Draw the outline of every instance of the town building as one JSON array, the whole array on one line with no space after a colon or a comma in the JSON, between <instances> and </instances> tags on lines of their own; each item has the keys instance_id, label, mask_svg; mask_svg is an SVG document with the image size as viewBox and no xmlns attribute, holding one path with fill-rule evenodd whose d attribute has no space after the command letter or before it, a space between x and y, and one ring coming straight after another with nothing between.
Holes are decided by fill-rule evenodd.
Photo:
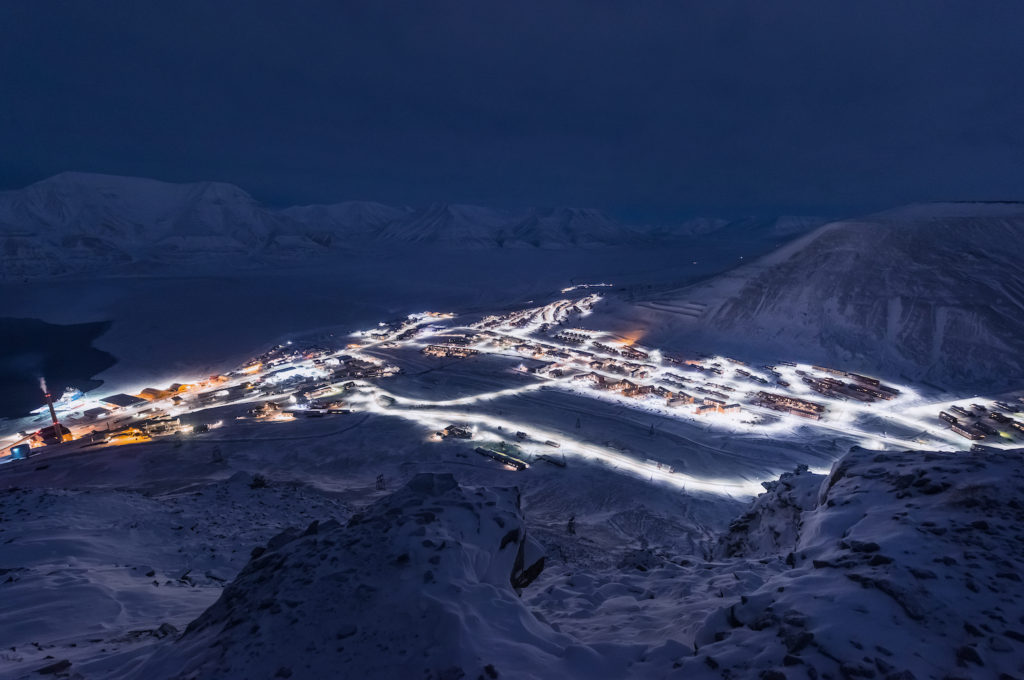
<instances>
[{"instance_id":1,"label":"town building","mask_svg":"<svg viewBox=\"0 0 1024 680\"><path fill-rule=\"evenodd\" d=\"M452 424L446 427L440 432L438 434L443 438L471 439L473 436L472 430L467 427Z\"/></svg>"},{"instance_id":2,"label":"town building","mask_svg":"<svg viewBox=\"0 0 1024 680\"><path fill-rule=\"evenodd\" d=\"M422 350L422 354L442 358L452 357L461 358L465 358L479 354L478 350L456 345L429 345Z\"/></svg>"},{"instance_id":3,"label":"town building","mask_svg":"<svg viewBox=\"0 0 1024 680\"><path fill-rule=\"evenodd\" d=\"M950 429L954 432L970 440L976 440L985 438L985 434L972 428L964 427L958 424L952 424Z\"/></svg>"},{"instance_id":4,"label":"town building","mask_svg":"<svg viewBox=\"0 0 1024 680\"><path fill-rule=\"evenodd\" d=\"M145 403L147 401L136 396L120 393L100 399L101 403L106 404L114 408L126 408Z\"/></svg>"},{"instance_id":5,"label":"town building","mask_svg":"<svg viewBox=\"0 0 1024 680\"><path fill-rule=\"evenodd\" d=\"M158 401L172 396L173 392L169 390L163 390L156 388L145 388L136 396L147 401Z\"/></svg>"},{"instance_id":6,"label":"town building","mask_svg":"<svg viewBox=\"0 0 1024 680\"><path fill-rule=\"evenodd\" d=\"M497 461L519 471L523 470L530 467L525 461L505 453L484 447L476 447L475 451L479 454Z\"/></svg>"},{"instance_id":7,"label":"town building","mask_svg":"<svg viewBox=\"0 0 1024 680\"><path fill-rule=\"evenodd\" d=\"M825 407L818 403L781 394L759 391L756 396L756 404L775 410L786 412L806 418L818 420L825 411Z\"/></svg>"}]
</instances>

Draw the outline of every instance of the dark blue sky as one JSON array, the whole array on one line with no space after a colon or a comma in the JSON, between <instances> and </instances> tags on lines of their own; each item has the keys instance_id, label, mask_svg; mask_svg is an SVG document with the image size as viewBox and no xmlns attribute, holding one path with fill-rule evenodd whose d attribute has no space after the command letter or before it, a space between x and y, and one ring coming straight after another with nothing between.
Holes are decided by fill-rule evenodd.
<instances>
[{"instance_id":1,"label":"dark blue sky","mask_svg":"<svg viewBox=\"0 0 1024 680\"><path fill-rule=\"evenodd\" d=\"M70 2L10 0L0 7L0 188L14 188L66 169L146 176L175 181L213 179L234 182L272 205L364 199L418 205L441 200L507 206L563 204L604 208L621 215L658 219L702 213L851 212L919 200L1024 198L1024 4L1016 0L922 1L590 1L272 2L262 1Z\"/></svg>"}]
</instances>

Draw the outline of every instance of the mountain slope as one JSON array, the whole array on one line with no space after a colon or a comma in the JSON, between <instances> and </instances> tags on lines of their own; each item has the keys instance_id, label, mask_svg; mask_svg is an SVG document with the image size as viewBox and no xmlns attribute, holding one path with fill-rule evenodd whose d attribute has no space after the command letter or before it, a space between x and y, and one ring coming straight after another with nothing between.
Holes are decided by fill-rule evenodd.
<instances>
[{"instance_id":1,"label":"mountain slope","mask_svg":"<svg viewBox=\"0 0 1024 680\"><path fill-rule=\"evenodd\" d=\"M514 218L514 214L476 206L436 203L422 209L416 210L388 224L376 234L376 238L386 242L466 248L486 248L499 246L505 237L509 222Z\"/></svg>"},{"instance_id":2,"label":"mountain slope","mask_svg":"<svg viewBox=\"0 0 1024 680\"><path fill-rule=\"evenodd\" d=\"M733 559L784 560L785 568L709 616L695 637L694 656L681 660L672 678L885 678L1020 677L1024 666L1024 605L1018 571L1024 555L1024 539L1017 528L1024 519L1024 471L1019 452L975 455L855 450L838 462L827 477L803 474L783 480L758 499L749 515L736 523L722 543ZM817 498L807 506L807 481L820 480Z\"/></svg>"},{"instance_id":3,"label":"mountain slope","mask_svg":"<svg viewBox=\"0 0 1024 680\"><path fill-rule=\"evenodd\" d=\"M358 240L371 239L393 222L409 215L412 209L395 207L373 202L359 201L349 201L336 204L295 206L283 209L281 213L302 224L314 240L328 246L349 239Z\"/></svg>"},{"instance_id":4,"label":"mountain slope","mask_svg":"<svg viewBox=\"0 0 1024 680\"><path fill-rule=\"evenodd\" d=\"M709 343L732 351L774 353L774 358L841 363L845 367L925 379L950 387L1005 384L1024 375L1024 204L936 204L910 207L823 226L755 262L722 275L709 282L666 293L644 304L647 323L664 337Z\"/></svg>"},{"instance_id":5,"label":"mountain slope","mask_svg":"<svg viewBox=\"0 0 1024 680\"><path fill-rule=\"evenodd\" d=\"M549 210L534 210L520 222L511 227L506 245L524 247L568 247L577 246L584 247L623 243L627 244L644 236L640 230L625 227L597 210L560 207Z\"/></svg>"},{"instance_id":6,"label":"mountain slope","mask_svg":"<svg viewBox=\"0 0 1024 680\"><path fill-rule=\"evenodd\" d=\"M572 669L589 677L612 677L595 656L533 617L517 596L544 568L539 546L527 538L517 489L470 489L460 487L450 474L424 474L414 477L405 487L366 509L343 526L334 521L312 525L303 533L280 534L259 550L217 602L192 623L181 638L161 650L134 672L140 678L246 677L327 678L343 670L345 677L378 678L547 677L551 671Z\"/></svg>"},{"instance_id":7,"label":"mountain slope","mask_svg":"<svg viewBox=\"0 0 1024 680\"><path fill-rule=\"evenodd\" d=\"M41 181L20 190L0 192L0 279L22 279L81 273L111 274L162 271L161 267L208 263L217 267L252 266L254 262L297 260L351 248L410 246L455 249L476 249L508 247L548 248L593 247L632 243L635 231L594 210L571 209L504 211L476 206L437 203L418 210L357 201L328 205L298 206L277 210L266 207L237 186L215 182L177 184L139 178L68 172Z\"/></svg>"},{"instance_id":8,"label":"mountain slope","mask_svg":"<svg viewBox=\"0 0 1024 680\"><path fill-rule=\"evenodd\" d=\"M250 257L275 246L275 238L296 232L296 225L288 218L267 210L238 187L221 183L174 184L145 179L78 173L63 173L20 190L0 193L0 250L5 278L89 271L154 260L237 257Z\"/></svg>"}]
</instances>

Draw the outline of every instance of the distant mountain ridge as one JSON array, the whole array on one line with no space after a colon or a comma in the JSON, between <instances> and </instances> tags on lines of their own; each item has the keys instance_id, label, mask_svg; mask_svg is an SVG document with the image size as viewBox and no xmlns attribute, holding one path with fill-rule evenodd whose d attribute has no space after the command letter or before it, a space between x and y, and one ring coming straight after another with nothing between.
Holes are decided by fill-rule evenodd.
<instances>
[{"instance_id":1,"label":"distant mountain ridge","mask_svg":"<svg viewBox=\"0 0 1024 680\"><path fill-rule=\"evenodd\" d=\"M504 210L468 205L437 203L419 209L356 201L275 209L265 206L237 186L216 182L177 184L148 179L73 172L65 172L18 190L0 192L0 278L20 279L120 269L129 271L158 265L299 260L347 248L411 246L460 249L521 248L558 249L660 244L749 223L704 218L666 229L626 225L595 209L563 207ZM823 222L814 218L782 218L757 224L795 225L798 231Z\"/></svg>"}]
</instances>

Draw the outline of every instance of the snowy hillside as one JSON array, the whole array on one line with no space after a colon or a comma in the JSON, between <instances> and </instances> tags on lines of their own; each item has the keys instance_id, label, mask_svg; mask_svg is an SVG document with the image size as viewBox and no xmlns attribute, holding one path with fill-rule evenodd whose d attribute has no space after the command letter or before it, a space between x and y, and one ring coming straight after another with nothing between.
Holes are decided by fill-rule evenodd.
<instances>
[{"instance_id":1,"label":"snowy hillside","mask_svg":"<svg viewBox=\"0 0 1024 680\"><path fill-rule=\"evenodd\" d=\"M619 224L599 211L561 207L545 211L534 210L511 229L505 245L515 247L550 247L593 246L609 244L629 244L639 242L649 237L648 233L639 229L631 229Z\"/></svg>"},{"instance_id":2,"label":"snowy hillside","mask_svg":"<svg viewBox=\"0 0 1024 680\"><path fill-rule=\"evenodd\" d=\"M840 363L856 370L928 380L947 387L1005 384L1024 374L1024 204L934 204L911 207L826 225L755 261L703 283L661 294L633 310L619 310L632 323L650 327L655 338L700 345L720 351L757 352L775 359Z\"/></svg>"},{"instance_id":3,"label":"snowy hillside","mask_svg":"<svg viewBox=\"0 0 1024 680\"><path fill-rule=\"evenodd\" d=\"M0 192L0 280L21 280L73 274L94 275L171 274L256 268L342 256L355 250L390 250L401 247L455 250L513 248L554 250L667 245L680 246L717 229L731 238L788 238L816 223L812 218L783 218L765 221L704 220L666 228L634 227L623 224L597 210L572 208L500 210L477 206L438 203L418 209L355 201L326 205L297 206L276 210L263 205L237 186L213 182L174 184L147 179L66 172L20 190Z\"/></svg>"},{"instance_id":4,"label":"snowy hillside","mask_svg":"<svg viewBox=\"0 0 1024 680\"><path fill-rule=\"evenodd\" d=\"M371 239L390 224L396 221L409 216L411 209L394 207L372 202L350 201L336 204L324 205L296 206L283 209L281 213L304 225L304 230L312 240L326 247L345 243L346 240L360 240Z\"/></svg>"},{"instance_id":5,"label":"snowy hillside","mask_svg":"<svg viewBox=\"0 0 1024 680\"><path fill-rule=\"evenodd\" d=\"M20 190L0 193L0 233L3 277L16 278L83 272L124 273L151 262L173 263L251 257L270 249L282 249L276 240L298 232L295 223L283 216L267 210L241 189L222 183L171 184L152 180L79 173L63 173Z\"/></svg>"},{"instance_id":6,"label":"snowy hillside","mask_svg":"<svg viewBox=\"0 0 1024 680\"><path fill-rule=\"evenodd\" d=\"M470 205L436 203L421 209L400 209L377 205L360 203L357 215L346 203L335 206L310 206L286 209L284 213L303 221L308 230L320 224L331 225L366 243L399 244L451 248L549 248L594 247L631 244L639 238L647 238L644 232L621 224L597 210L565 208L506 211Z\"/></svg>"},{"instance_id":7,"label":"snowy hillside","mask_svg":"<svg viewBox=\"0 0 1024 680\"><path fill-rule=\"evenodd\" d=\"M531 616L515 592L529 585L543 569L542 551L527 537L517 489L462 489L450 474L416 476L402 489L353 517L347 524L314 522L303 533L285 533L272 538L224 591L219 600L191 624L182 637L137 670L135 677L265 677L332 677L342 668L347 677L374 678L413 677L430 678L476 676L536 677L565 663L558 658L573 641L552 631Z\"/></svg>"},{"instance_id":8,"label":"snowy hillside","mask_svg":"<svg viewBox=\"0 0 1024 680\"><path fill-rule=\"evenodd\" d=\"M0 193L0 276L9 281L78 273L93 274L173 273L178 266L204 265L251 268L262 263L293 262L347 248L404 245L462 249L497 248L504 246L556 248L630 243L634 232L595 211L571 210L504 212L476 206L437 204L416 210L367 202L291 207L279 211L268 208L234 185L213 182L175 184L146 179L68 172L43 180L24 189Z\"/></svg>"},{"instance_id":9,"label":"snowy hillside","mask_svg":"<svg viewBox=\"0 0 1024 680\"><path fill-rule=\"evenodd\" d=\"M376 238L390 243L410 243L427 246L439 246L477 248L497 247L503 240L508 223L515 219L515 215L476 206L443 204L433 204L423 209L414 211L405 216L390 223L376 234Z\"/></svg>"},{"instance_id":10,"label":"snowy hillside","mask_svg":"<svg viewBox=\"0 0 1024 680\"><path fill-rule=\"evenodd\" d=\"M350 202L333 205L295 207L277 211L262 205L238 187L221 183L174 184L145 179L80 173L63 173L19 190L0 193L0 276L11 281L79 273L94 274L178 273L179 266L251 267L267 263L300 261L353 247L408 245L456 248L498 248L524 216L470 206L435 205L418 211L366 202ZM567 245L549 237L535 237L530 246Z\"/></svg>"},{"instance_id":11,"label":"snowy hillside","mask_svg":"<svg viewBox=\"0 0 1024 680\"><path fill-rule=\"evenodd\" d=\"M1020 585L1024 484L1022 452L963 454L851 450L825 476L802 469L783 475L747 506L619 475L604 466L537 467L519 474L459 456L457 446L440 455L400 446L401 433L367 423L348 447L325 443L314 450L282 456L276 437L221 440L211 460L209 445L169 443L123 447L116 454L86 453L46 458L0 470L0 499L5 651L0 657L0 676L27 679L42 671L59 677L224 678L422 677L427 678L879 678L1020 677L1024 671L1024 605ZM392 493L367 490L377 470L406 482ZM262 468L268 481L244 471L238 468ZM326 434L337 426L314 424ZM735 517L726 528L721 513Z\"/></svg>"},{"instance_id":12,"label":"snowy hillside","mask_svg":"<svg viewBox=\"0 0 1024 680\"><path fill-rule=\"evenodd\" d=\"M754 504L757 517L746 517L732 527L725 543L734 558L784 560L785 567L759 586L726 603L705 621L694 640L695 653L670 677L687 678L757 677L764 678L881 678L1020 677L1024 667L1024 605L1019 568L1024 556L1024 542L1018 530L1024 518L1024 472L1019 453L983 455L884 453L856 450L839 462L821 484L817 502L795 520L777 509L793 506L794 483L778 485ZM778 542L776 552L764 550L766 534Z\"/></svg>"}]
</instances>

